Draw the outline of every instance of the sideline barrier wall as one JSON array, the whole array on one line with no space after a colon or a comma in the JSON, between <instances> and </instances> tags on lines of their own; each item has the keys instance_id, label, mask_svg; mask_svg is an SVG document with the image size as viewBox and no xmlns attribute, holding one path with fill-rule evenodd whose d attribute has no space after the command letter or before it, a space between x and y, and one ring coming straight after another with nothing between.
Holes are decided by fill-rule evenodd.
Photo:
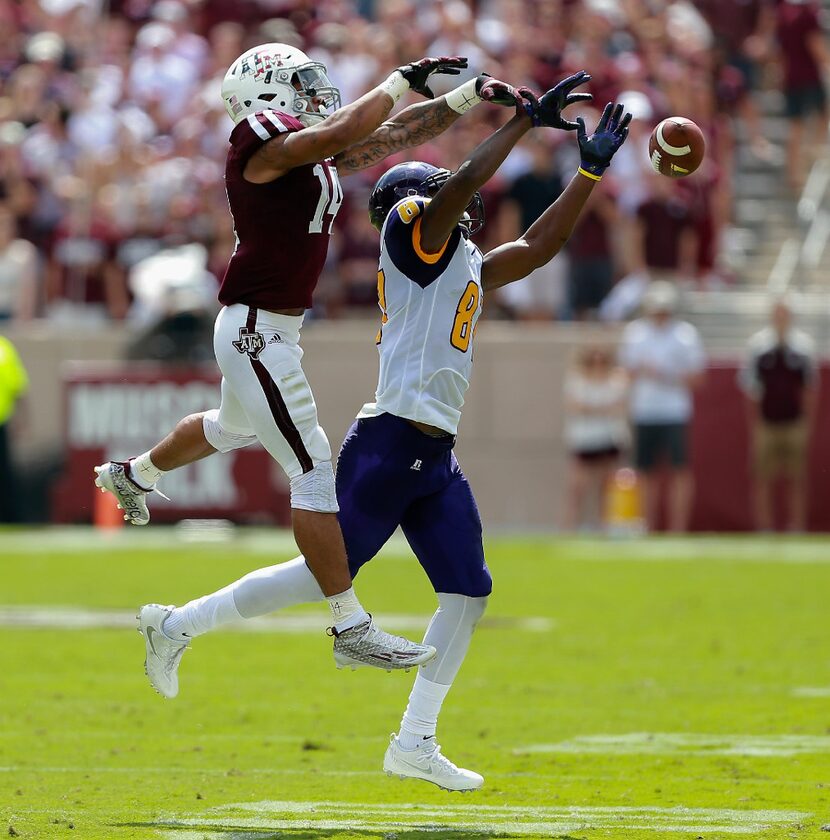
<instances>
[{"instance_id":1,"label":"sideline barrier wall","mask_svg":"<svg viewBox=\"0 0 830 840\"><path fill-rule=\"evenodd\" d=\"M562 383L572 354L579 346L600 341L615 345L620 330L604 326L561 324L518 324L484 321L477 330L473 379L462 421L457 454L474 488L486 527L546 531L560 522L566 455L562 441ZM698 399L693 435L693 461L698 485L692 526L699 530L742 530L750 527L749 443L744 402L735 382L736 360L714 361ZM17 440L16 450L22 469L45 453L62 450L66 424L60 377L77 366L67 361L112 362L121 358L130 334L122 327L107 327L87 334L65 333L46 323L6 332L17 345L32 380L25 434ZM320 417L335 451L361 405L372 398L377 374L376 321L308 322L303 330L304 366L315 393ZM811 458L811 528L830 530L830 440L815 434ZM830 428L830 379L824 369L821 411L816 428Z\"/></svg>"}]
</instances>

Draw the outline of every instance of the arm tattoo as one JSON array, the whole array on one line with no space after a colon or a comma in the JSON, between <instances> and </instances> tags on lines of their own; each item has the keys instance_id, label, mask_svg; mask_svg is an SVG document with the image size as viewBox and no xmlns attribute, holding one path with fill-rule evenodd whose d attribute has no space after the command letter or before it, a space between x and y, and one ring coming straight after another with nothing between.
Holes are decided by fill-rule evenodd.
<instances>
[{"instance_id":1,"label":"arm tattoo","mask_svg":"<svg viewBox=\"0 0 830 840\"><path fill-rule=\"evenodd\" d=\"M337 167L343 171L357 171L368 167L401 150L422 144L436 137L450 126L460 115L448 106L442 96L438 99L416 104L405 109L397 115L384 123L365 139L345 150L336 157Z\"/></svg>"}]
</instances>

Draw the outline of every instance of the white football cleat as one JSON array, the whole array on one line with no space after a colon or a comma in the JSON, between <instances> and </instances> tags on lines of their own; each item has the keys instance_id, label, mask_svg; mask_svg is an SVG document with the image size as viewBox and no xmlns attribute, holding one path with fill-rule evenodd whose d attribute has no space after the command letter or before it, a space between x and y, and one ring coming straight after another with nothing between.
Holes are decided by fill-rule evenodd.
<instances>
[{"instance_id":1,"label":"white football cleat","mask_svg":"<svg viewBox=\"0 0 830 840\"><path fill-rule=\"evenodd\" d=\"M346 630L339 632L329 627L329 632L334 638L334 658L339 670L348 665L353 669L366 665L390 671L401 669L407 671L432 659L436 654L436 650L433 646L414 643L404 638L387 633L379 628L370 616L368 620Z\"/></svg>"},{"instance_id":2,"label":"white football cleat","mask_svg":"<svg viewBox=\"0 0 830 840\"><path fill-rule=\"evenodd\" d=\"M392 734L383 762L383 770L390 776L397 776L401 779L412 778L432 783L441 788L449 791L466 792L476 790L482 786L484 779L480 774L457 766L444 756L434 738L426 739L423 744L412 750L402 749L395 734Z\"/></svg>"},{"instance_id":3,"label":"white football cleat","mask_svg":"<svg viewBox=\"0 0 830 840\"><path fill-rule=\"evenodd\" d=\"M174 698L178 693L178 681L177 670L184 652L189 645L189 641L180 641L172 639L163 632L163 623L176 607L156 604L141 606L138 617L138 628L144 637L146 651L145 672L153 687L158 693L167 698Z\"/></svg>"},{"instance_id":4,"label":"white football cleat","mask_svg":"<svg viewBox=\"0 0 830 840\"><path fill-rule=\"evenodd\" d=\"M135 525L145 525L149 523L150 516L145 497L153 490L146 490L134 482L129 474L129 462L108 462L94 468L96 474L95 485L101 488L101 492L109 492L116 498L118 508L124 510L124 519Z\"/></svg>"}]
</instances>

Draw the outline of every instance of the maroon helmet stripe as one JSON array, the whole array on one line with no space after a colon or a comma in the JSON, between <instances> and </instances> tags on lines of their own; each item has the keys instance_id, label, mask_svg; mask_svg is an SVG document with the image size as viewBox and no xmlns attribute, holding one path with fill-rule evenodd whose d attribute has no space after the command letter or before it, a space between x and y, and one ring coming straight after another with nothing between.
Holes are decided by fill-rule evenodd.
<instances>
[{"instance_id":1,"label":"maroon helmet stripe","mask_svg":"<svg viewBox=\"0 0 830 840\"><path fill-rule=\"evenodd\" d=\"M249 309L246 321L246 328L248 332L255 332L256 330L257 309L253 307L249 307Z\"/></svg>"},{"instance_id":2,"label":"maroon helmet stripe","mask_svg":"<svg viewBox=\"0 0 830 840\"><path fill-rule=\"evenodd\" d=\"M276 384L263 364L258 359L249 359L262 388L276 425L296 456L304 473L312 471L314 467L311 457L305 447L302 438L291 417Z\"/></svg>"}]
</instances>

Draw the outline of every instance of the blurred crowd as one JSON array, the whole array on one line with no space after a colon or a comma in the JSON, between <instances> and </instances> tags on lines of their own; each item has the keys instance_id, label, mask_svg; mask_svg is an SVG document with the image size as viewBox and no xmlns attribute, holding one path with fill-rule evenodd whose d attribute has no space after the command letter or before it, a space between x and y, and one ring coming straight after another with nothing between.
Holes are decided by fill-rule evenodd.
<instances>
[{"instance_id":1,"label":"blurred crowd","mask_svg":"<svg viewBox=\"0 0 830 840\"><path fill-rule=\"evenodd\" d=\"M768 82L780 57L787 112L794 120L824 109L820 49L809 59L819 21L811 3L758 0L270 0L71 0L0 0L0 319L48 318L54 321L92 324L127 318L143 324L172 308L209 308L234 242L222 178L230 122L219 96L221 78L235 57L257 42L278 41L295 44L326 65L346 104L381 80L395 66L427 54L468 55L470 78L482 71L542 91L578 68L588 69L596 106L618 98L635 114L631 134L561 257L525 282L513 285L488 303L488 315L528 319L623 319L633 314L650 279L707 287L731 282L720 258L723 235L731 224L735 137L739 121L755 155L771 157L752 92ZM562 132L536 131L516 149L485 191L488 222L480 236L485 249L520 234L558 194L578 163L575 138ZM344 181L346 195L314 311L323 318L375 313L377 238L365 211L369 189L382 170L376 168ZM692 177L674 180L654 175L647 154L648 137L657 121L676 113L699 123L707 136L707 159ZM481 105L437 140L407 155L452 168L506 117L503 109ZM181 294L168 293L181 280L175 271L157 271L149 289L140 266L162 254L173 267L185 252L194 282ZM439 93L465 79L449 78Z\"/></svg>"}]
</instances>

